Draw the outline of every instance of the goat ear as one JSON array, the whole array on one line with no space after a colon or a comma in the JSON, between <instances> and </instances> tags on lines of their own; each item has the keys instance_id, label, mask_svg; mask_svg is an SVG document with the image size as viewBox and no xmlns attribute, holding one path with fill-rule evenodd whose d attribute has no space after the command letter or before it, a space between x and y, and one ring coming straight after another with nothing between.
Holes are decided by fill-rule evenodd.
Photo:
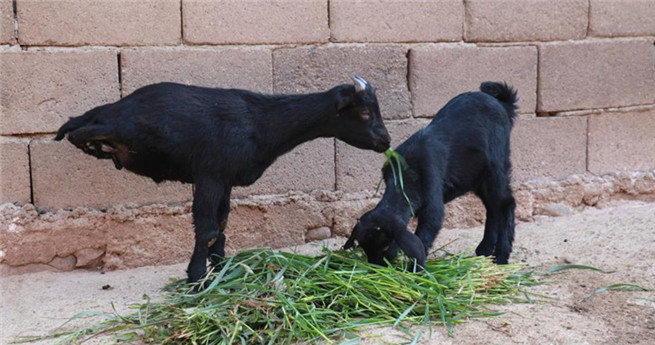
<instances>
[{"instance_id":1,"label":"goat ear","mask_svg":"<svg viewBox=\"0 0 655 345\"><path fill-rule=\"evenodd\" d=\"M362 92L367 88L368 84L368 82L362 78L361 78L357 76L353 76L352 79L353 80L356 91L357 93Z\"/></svg>"},{"instance_id":2,"label":"goat ear","mask_svg":"<svg viewBox=\"0 0 655 345\"><path fill-rule=\"evenodd\" d=\"M353 95L351 90L349 94L349 92L342 92L337 95L336 104L337 112L337 116L339 116L341 111L346 108L354 104L355 103L355 99L354 94Z\"/></svg>"},{"instance_id":3,"label":"goat ear","mask_svg":"<svg viewBox=\"0 0 655 345\"><path fill-rule=\"evenodd\" d=\"M358 227L356 225L355 227L352 231L350 236L345 244L344 243L343 249L345 250L353 248L356 248L355 244L356 236L358 231Z\"/></svg>"},{"instance_id":4,"label":"goat ear","mask_svg":"<svg viewBox=\"0 0 655 345\"><path fill-rule=\"evenodd\" d=\"M343 247L344 250L349 250L347 249L355 248L355 237L354 232L353 232L346 242Z\"/></svg>"},{"instance_id":5,"label":"goat ear","mask_svg":"<svg viewBox=\"0 0 655 345\"><path fill-rule=\"evenodd\" d=\"M425 247L419 238L408 230L404 230L396 233L395 236L395 240L401 250L410 258L416 260L416 264L421 267L421 268L425 266L426 256L426 251Z\"/></svg>"}]
</instances>

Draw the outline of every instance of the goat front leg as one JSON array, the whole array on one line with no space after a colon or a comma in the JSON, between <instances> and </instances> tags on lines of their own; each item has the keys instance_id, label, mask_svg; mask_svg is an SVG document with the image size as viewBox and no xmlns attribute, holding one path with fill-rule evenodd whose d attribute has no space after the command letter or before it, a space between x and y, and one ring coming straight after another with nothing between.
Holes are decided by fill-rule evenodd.
<instances>
[{"instance_id":1,"label":"goat front leg","mask_svg":"<svg viewBox=\"0 0 655 345\"><path fill-rule=\"evenodd\" d=\"M211 240L218 242L219 234L219 220L217 211L224 196L226 187L224 183L216 179L204 177L200 178L196 181L192 211L195 231L195 244L193 253L187 270L188 278L187 282L192 283L197 282L206 272L207 261Z\"/></svg>"},{"instance_id":2,"label":"goat front leg","mask_svg":"<svg viewBox=\"0 0 655 345\"><path fill-rule=\"evenodd\" d=\"M212 266L217 267L225 256L225 247L226 237L224 233L227 224L230 207L230 201L231 187L227 187L224 192L218 211L217 217L219 222L219 231L217 237L211 241L209 248L209 259Z\"/></svg>"},{"instance_id":3,"label":"goat front leg","mask_svg":"<svg viewBox=\"0 0 655 345\"><path fill-rule=\"evenodd\" d=\"M445 213L445 209L443 195L443 171L439 171L440 167L434 165L436 162L440 162L440 157L433 151L429 151L425 153L427 161L432 164L424 164L423 168L423 185L424 189L423 194L423 207L418 214L418 225L415 234L421 241L425 247L426 253L426 257L436 237L441 229Z\"/></svg>"},{"instance_id":4,"label":"goat front leg","mask_svg":"<svg viewBox=\"0 0 655 345\"><path fill-rule=\"evenodd\" d=\"M415 233L419 238L425 247L427 255L434 242L435 239L441 229L444 217L444 205L440 194L432 198L432 202L429 207L425 207L418 215L418 224Z\"/></svg>"}]
</instances>

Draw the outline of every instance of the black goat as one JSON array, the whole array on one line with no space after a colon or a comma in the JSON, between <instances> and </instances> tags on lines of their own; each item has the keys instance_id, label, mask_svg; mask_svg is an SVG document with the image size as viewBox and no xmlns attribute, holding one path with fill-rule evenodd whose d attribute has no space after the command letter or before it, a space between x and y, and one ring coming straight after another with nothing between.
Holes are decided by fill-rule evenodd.
<instances>
[{"instance_id":1,"label":"black goat","mask_svg":"<svg viewBox=\"0 0 655 345\"><path fill-rule=\"evenodd\" d=\"M158 182L169 180L195 184L192 213L195 227L195 247L187 270L189 282L195 282L206 273L207 257L215 266L224 255L225 237L224 232L230 208L230 194L233 186L245 186L254 183L277 158L302 143L321 137L335 137L359 148L383 152L389 147L390 138L382 120L374 88L361 78L353 77L354 85L340 85L326 92L300 95L264 95L243 90L197 87L171 83L161 83L143 87L117 102L97 107L78 117L73 117L60 128L55 139L59 141L68 134L69 141L86 153L101 159L112 159L117 169L123 168Z\"/></svg>"},{"instance_id":2,"label":"black goat","mask_svg":"<svg viewBox=\"0 0 655 345\"><path fill-rule=\"evenodd\" d=\"M510 186L510 134L514 119L517 99L516 91L504 83L486 82L480 85L481 92L471 92L458 95L444 106L436 115L430 124L416 133L397 148L397 152L405 158L407 165L403 167L404 187L410 206L395 180L392 170L387 164L383 169L386 190L379 204L361 217L343 248L348 249L354 247L356 241L364 250L370 263L383 265L385 257L389 261L394 258L399 248L419 265L424 266L427 254L441 227L444 215L444 204L470 191L474 192L483 202L487 212L484 236L476 251L477 255L495 255L495 263L506 264L510 256L514 233L514 217L515 203ZM414 235L406 229L413 210L418 218L418 224Z\"/></svg>"}]
</instances>

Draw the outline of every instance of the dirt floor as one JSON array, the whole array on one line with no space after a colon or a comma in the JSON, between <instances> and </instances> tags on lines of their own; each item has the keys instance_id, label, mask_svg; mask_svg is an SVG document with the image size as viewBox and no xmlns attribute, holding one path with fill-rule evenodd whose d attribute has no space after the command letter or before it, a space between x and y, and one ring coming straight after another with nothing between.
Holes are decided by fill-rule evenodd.
<instances>
[{"instance_id":1,"label":"dirt floor","mask_svg":"<svg viewBox=\"0 0 655 345\"><path fill-rule=\"evenodd\" d=\"M649 288L655 288L655 203L624 201L599 209L592 208L570 216L560 218L542 217L533 223L518 224L512 260L524 262L536 270L545 270L555 265L570 263L589 265L616 272L612 274L575 270L551 276L544 284L530 290L552 297L543 303L533 304L517 304L500 307L506 314L494 318L473 320L468 323L456 326L454 337L449 337L445 329L438 325L422 337L418 344L574 344L578 345L587 344L655 344L655 292L609 291L586 298L593 290L617 283L635 284ZM170 278L183 276L185 266L181 264L102 273L95 271L76 271L64 273L45 272L4 277L0 279L0 310L2 330L0 344L6 344L17 336L40 334L54 329L76 313L87 310L110 311L112 301L119 312L126 311L128 302L139 300L144 293L156 297L158 291ZM474 248L482 237L482 228L444 230L437 239L436 248L454 240L446 249L453 252ZM394 329L364 329L361 334L363 344L398 343L403 340L394 336ZM309 244L297 250L303 252L317 252L323 244ZM327 244L336 249L346 239L331 239ZM112 286L103 291L105 285Z\"/></svg>"}]
</instances>

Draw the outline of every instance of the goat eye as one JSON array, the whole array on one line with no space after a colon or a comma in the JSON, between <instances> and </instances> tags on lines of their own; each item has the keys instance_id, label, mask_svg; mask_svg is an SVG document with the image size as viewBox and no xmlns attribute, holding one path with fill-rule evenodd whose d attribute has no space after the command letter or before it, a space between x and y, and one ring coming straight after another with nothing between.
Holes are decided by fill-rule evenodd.
<instances>
[{"instance_id":1,"label":"goat eye","mask_svg":"<svg viewBox=\"0 0 655 345\"><path fill-rule=\"evenodd\" d=\"M360 117L363 121L367 121L371 118L371 114L370 111L366 110L364 110L359 113Z\"/></svg>"}]
</instances>

